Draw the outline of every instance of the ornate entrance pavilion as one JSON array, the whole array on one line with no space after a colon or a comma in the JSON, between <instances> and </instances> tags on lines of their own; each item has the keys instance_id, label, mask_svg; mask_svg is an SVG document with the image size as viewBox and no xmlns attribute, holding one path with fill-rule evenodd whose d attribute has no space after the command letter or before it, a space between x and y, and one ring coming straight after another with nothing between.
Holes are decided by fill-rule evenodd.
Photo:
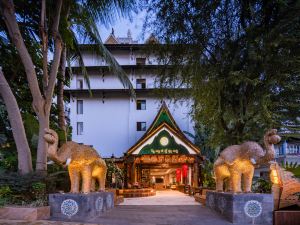
<instances>
[{"instance_id":1,"label":"ornate entrance pavilion","mask_svg":"<svg viewBox=\"0 0 300 225\"><path fill-rule=\"evenodd\" d=\"M135 145L130 148L125 155L124 162L125 170L127 174L125 182L125 186L137 186L145 188L148 187L155 187L156 189L171 188L176 184L183 184L190 185L193 187L198 187L199 179L199 162L201 159L200 149L193 144L183 133L178 126L169 111L165 103L164 102L153 122L146 132Z\"/></svg>"}]
</instances>

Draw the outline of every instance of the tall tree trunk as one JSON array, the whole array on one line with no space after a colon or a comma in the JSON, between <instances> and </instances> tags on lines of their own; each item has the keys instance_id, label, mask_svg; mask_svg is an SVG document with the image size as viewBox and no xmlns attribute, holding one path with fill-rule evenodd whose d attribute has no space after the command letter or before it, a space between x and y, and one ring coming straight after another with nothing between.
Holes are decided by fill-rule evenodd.
<instances>
[{"instance_id":1,"label":"tall tree trunk","mask_svg":"<svg viewBox=\"0 0 300 225\"><path fill-rule=\"evenodd\" d=\"M39 139L38 144L36 170L42 172L47 170L47 144L43 137L44 135L44 129L49 127L49 118L54 89L61 55L62 47L61 39L59 33L59 29L60 16L62 5L62 0L56 0L55 5L56 7L52 23L52 37L54 41L54 49L53 59L50 71L49 78L47 73L43 74L48 77L46 77L43 88L44 92L42 95L38 82L34 64L25 44L16 19L15 11L13 1L9 0L0 0L0 10L12 42L15 46L19 54L27 75L27 79L33 100L33 108L38 117L39 123ZM41 10L44 11L41 15L42 19L41 24L43 24L43 20L45 19L46 1L43 1ZM44 37L42 41L46 41ZM44 46L42 51L45 51ZM42 61L46 64L45 60ZM44 64L44 70L46 67Z\"/></svg>"},{"instance_id":2,"label":"tall tree trunk","mask_svg":"<svg viewBox=\"0 0 300 225\"><path fill-rule=\"evenodd\" d=\"M0 67L0 94L2 97L6 106L11 127L12 127L13 136L16 144L18 155L18 169L21 174L26 174L32 172L32 163L31 152L27 140L23 123L19 108L16 100L7 82Z\"/></svg>"},{"instance_id":3,"label":"tall tree trunk","mask_svg":"<svg viewBox=\"0 0 300 225\"><path fill-rule=\"evenodd\" d=\"M39 127L38 146L36 164L36 171L42 172L47 170L47 151L48 145L46 141L44 139L45 129L48 128L49 128L49 114L47 113L44 115L39 115L38 119L39 123Z\"/></svg>"},{"instance_id":4,"label":"tall tree trunk","mask_svg":"<svg viewBox=\"0 0 300 225\"><path fill-rule=\"evenodd\" d=\"M64 100L64 88L65 76L66 58L66 47L64 47L62 53L60 67L60 77L58 77L57 84L58 93L57 94L58 115L58 124L61 130L62 129L64 132L64 136L66 140L66 124L65 119Z\"/></svg>"}]
</instances>

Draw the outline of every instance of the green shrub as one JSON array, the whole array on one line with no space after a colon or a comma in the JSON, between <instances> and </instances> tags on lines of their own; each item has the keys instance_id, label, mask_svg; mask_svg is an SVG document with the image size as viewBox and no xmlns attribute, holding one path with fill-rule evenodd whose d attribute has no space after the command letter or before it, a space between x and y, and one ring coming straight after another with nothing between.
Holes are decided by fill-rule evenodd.
<instances>
[{"instance_id":1,"label":"green shrub","mask_svg":"<svg viewBox=\"0 0 300 225\"><path fill-rule=\"evenodd\" d=\"M296 161L295 163L289 162L291 163L286 162L284 165L282 162L282 167L286 170L293 173L296 178L300 178L300 166Z\"/></svg>"},{"instance_id":2,"label":"green shrub","mask_svg":"<svg viewBox=\"0 0 300 225\"><path fill-rule=\"evenodd\" d=\"M0 206L7 205L5 204L9 203L10 200L12 196L12 191L11 191L9 186L1 186L0 189Z\"/></svg>"},{"instance_id":3,"label":"green shrub","mask_svg":"<svg viewBox=\"0 0 300 225\"><path fill-rule=\"evenodd\" d=\"M252 192L257 193L271 193L272 188L272 184L271 181L263 179L264 178L255 178L254 176L252 184Z\"/></svg>"},{"instance_id":4,"label":"green shrub","mask_svg":"<svg viewBox=\"0 0 300 225\"><path fill-rule=\"evenodd\" d=\"M213 171L213 163L208 160L205 160L203 164L201 166L202 172L201 170L202 176L203 186L204 188L215 189L215 181Z\"/></svg>"}]
</instances>

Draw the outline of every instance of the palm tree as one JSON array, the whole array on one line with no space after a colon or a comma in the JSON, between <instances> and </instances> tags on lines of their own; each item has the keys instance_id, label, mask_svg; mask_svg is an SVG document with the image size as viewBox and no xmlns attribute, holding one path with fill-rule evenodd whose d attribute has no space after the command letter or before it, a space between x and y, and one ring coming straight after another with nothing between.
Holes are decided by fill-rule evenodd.
<instances>
[{"instance_id":1,"label":"palm tree","mask_svg":"<svg viewBox=\"0 0 300 225\"><path fill-rule=\"evenodd\" d=\"M43 137L44 129L49 127L49 119L52 102L59 66L64 58L69 59L77 57L82 67L83 73L87 80L87 75L78 46L78 37L84 37L91 43L97 44L95 51L105 59L126 88L133 90L132 86L125 73L114 59L105 48L101 41L99 33L97 29L96 22L111 22L115 13L122 15L128 15L135 6L135 0L129 0L125 1L119 0L103 1L97 0L93 1L59 0L55 1L47 0L42 0L30 5L31 1L16 1L15 3L11 0L0 0L0 8L1 16L0 25L4 33L0 37L9 37L11 43L15 46L25 70L27 80L33 100L32 105L39 122L39 136L36 165L36 171L46 171L46 164L47 158L46 153L47 145ZM23 41L30 38L30 44L41 44L41 52L42 68L40 68L31 56L30 46ZM53 58L49 66L48 53L52 52ZM39 73L42 77L42 85L38 79Z\"/></svg>"},{"instance_id":2,"label":"palm tree","mask_svg":"<svg viewBox=\"0 0 300 225\"><path fill-rule=\"evenodd\" d=\"M65 70L66 63L67 61L70 74L72 74L71 65L71 60L76 60L81 68L81 72L83 75L90 91L90 85L88 73L84 64L79 38L84 40L89 44L95 44L92 46L90 45L90 52L93 52L102 57L108 64L114 75L117 76L125 88L129 88L132 96L135 96L134 90L131 83L128 79L126 74L115 59L105 47L101 39L96 22L100 22L106 25L112 22L114 19L113 15L119 14L129 16L131 11L135 9L135 2L130 0L131 1L112 1L108 3L101 1L88 1L82 5L75 1L70 10L68 29L69 41L65 43L65 47L62 56L60 71L60 79L58 81L58 115L60 128L66 133L64 109L63 91L65 76Z\"/></svg>"}]
</instances>

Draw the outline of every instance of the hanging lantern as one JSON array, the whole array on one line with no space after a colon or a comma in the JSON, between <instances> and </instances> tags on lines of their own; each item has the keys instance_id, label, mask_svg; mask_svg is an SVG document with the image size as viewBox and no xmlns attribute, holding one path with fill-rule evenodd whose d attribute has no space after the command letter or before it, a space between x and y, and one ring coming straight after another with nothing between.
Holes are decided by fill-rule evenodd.
<instances>
[{"instance_id":1,"label":"hanging lantern","mask_svg":"<svg viewBox=\"0 0 300 225\"><path fill-rule=\"evenodd\" d=\"M186 178L188 174L188 167L185 163L182 167L183 178Z\"/></svg>"},{"instance_id":2,"label":"hanging lantern","mask_svg":"<svg viewBox=\"0 0 300 225\"><path fill-rule=\"evenodd\" d=\"M179 169L176 169L176 182L179 182L177 183L181 182L181 169L177 168Z\"/></svg>"}]
</instances>

